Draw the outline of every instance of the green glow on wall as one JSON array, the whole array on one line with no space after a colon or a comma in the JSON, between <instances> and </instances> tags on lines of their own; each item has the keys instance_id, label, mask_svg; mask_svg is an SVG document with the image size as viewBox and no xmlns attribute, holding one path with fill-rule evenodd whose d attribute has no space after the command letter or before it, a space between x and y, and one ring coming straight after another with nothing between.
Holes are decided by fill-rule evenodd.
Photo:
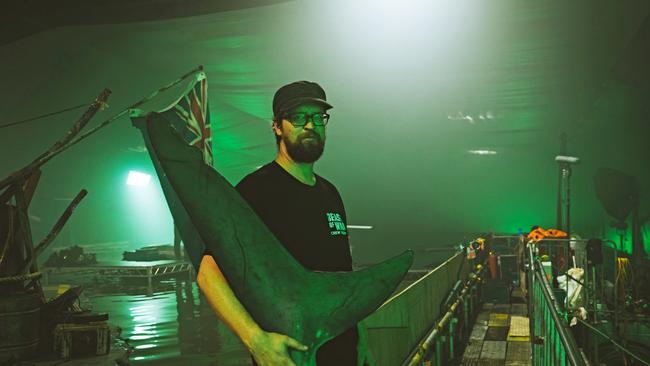
<instances>
[{"instance_id":1,"label":"green glow on wall","mask_svg":"<svg viewBox=\"0 0 650 366\"><path fill-rule=\"evenodd\" d=\"M616 243L617 250L627 253L629 255L633 254L633 241L631 225L631 220L628 220L628 230L622 231L612 227L608 227L605 231L604 238L611 240ZM641 229L641 240L643 241L646 254L650 253L650 236L648 232L647 225L643 225Z\"/></svg>"},{"instance_id":2,"label":"green glow on wall","mask_svg":"<svg viewBox=\"0 0 650 366\"><path fill-rule=\"evenodd\" d=\"M362 262L383 258L411 245L442 246L481 232L515 233L535 225L554 227L557 175L558 133L568 132L570 153L582 157L572 176L572 227L582 238L605 236L619 242L619 235L602 220L603 210L594 193L592 178L597 168L610 167L627 171L648 182L647 93L625 83L613 71L624 56L623 49L648 13L650 2L638 2L638 9L624 2L601 2L585 7L575 2L479 2L442 0L372 1L331 0L291 2L208 15L147 22L66 27L58 27L1 47L7 56L0 71L5 121L19 120L90 100L101 86L114 90L109 110L99 112L94 124L201 63L208 76L216 166L232 184L273 158L276 148L270 126L272 96L277 87L289 81L304 79L321 82L334 106L325 153L315 170L335 184L344 198L349 222L372 224L373 230L353 230L355 253ZM172 223L155 180L143 192L124 185L129 168L152 172L147 154L131 150L144 142L126 119L120 120L47 164L30 213L43 219L32 224L37 239L45 236L68 202L83 187L90 192L50 249L71 245L99 244L120 253L144 245L172 241ZM0 165L7 174L38 154L78 116L74 112L2 132L0 143L9 153L0 157ZM643 187L640 217L647 218L650 205L647 184ZM473 121L448 119L460 112L473 116ZM474 155L469 150L497 151L496 155ZM493 111L494 119L477 118L484 111ZM631 238L624 245L631 252ZM643 242L650 243L646 229Z\"/></svg>"}]
</instances>

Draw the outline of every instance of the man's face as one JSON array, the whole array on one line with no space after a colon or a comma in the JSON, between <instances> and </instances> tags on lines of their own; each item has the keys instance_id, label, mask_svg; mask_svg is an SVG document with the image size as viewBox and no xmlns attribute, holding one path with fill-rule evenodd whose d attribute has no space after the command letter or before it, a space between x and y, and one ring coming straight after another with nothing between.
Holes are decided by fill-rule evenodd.
<instances>
[{"instance_id":1,"label":"man's face","mask_svg":"<svg viewBox=\"0 0 650 366\"><path fill-rule=\"evenodd\" d=\"M325 126L316 126L310 118L308 123L301 127L294 127L289 120L291 115L298 113L305 113L310 115L316 113L324 113L325 111L322 106L315 104L305 104L297 107L287 112L280 122L280 125L275 127L275 133L281 137L280 146L281 150L283 145L290 158L296 162L303 163L312 163L319 159L323 152L326 138L325 135Z\"/></svg>"}]
</instances>

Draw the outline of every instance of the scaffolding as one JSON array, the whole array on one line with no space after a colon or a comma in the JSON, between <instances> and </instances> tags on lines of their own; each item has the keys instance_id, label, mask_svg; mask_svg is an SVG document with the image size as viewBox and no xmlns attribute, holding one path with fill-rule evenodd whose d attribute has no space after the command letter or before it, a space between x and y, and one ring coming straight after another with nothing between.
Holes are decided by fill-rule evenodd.
<instances>
[{"instance_id":1,"label":"scaffolding","mask_svg":"<svg viewBox=\"0 0 650 366\"><path fill-rule=\"evenodd\" d=\"M153 280L159 278L164 277L175 276L183 274L188 276L188 280L192 281L195 277L193 268L191 263L185 261L161 260L160 261L142 262L124 262L124 265L93 265L69 267L45 267L42 269L44 285L49 285L50 277L55 274L74 273L86 273L94 276L96 280L102 279L127 278L143 278L147 280L147 296L153 296Z\"/></svg>"}]
</instances>

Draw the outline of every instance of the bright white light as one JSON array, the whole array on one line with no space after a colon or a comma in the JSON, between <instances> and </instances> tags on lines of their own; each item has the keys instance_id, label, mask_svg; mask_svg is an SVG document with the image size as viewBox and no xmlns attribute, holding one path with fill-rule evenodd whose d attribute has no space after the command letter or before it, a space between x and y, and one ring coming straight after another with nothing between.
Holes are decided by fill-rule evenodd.
<instances>
[{"instance_id":1,"label":"bright white light","mask_svg":"<svg viewBox=\"0 0 650 366\"><path fill-rule=\"evenodd\" d=\"M350 229L360 229L369 230L373 228L373 226L365 225L347 225L347 228Z\"/></svg>"},{"instance_id":2,"label":"bright white light","mask_svg":"<svg viewBox=\"0 0 650 366\"><path fill-rule=\"evenodd\" d=\"M147 349L154 348L157 346L154 344L146 344L142 345L139 345L134 348L138 349Z\"/></svg>"},{"instance_id":3,"label":"bright white light","mask_svg":"<svg viewBox=\"0 0 650 366\"><path fill-rule=\"evenodd\" d=\"M496 151L490 150L470 150L468 151L470 154L481 155L496 155L497 153Z\"/></svg>"},{"instance_id":4,"label":"bright white light","mask_svg":"<svg viewBox=\"0 0 650 366\"><path fill-rule=\"evenodd\" d=\"M135 171L130 171L126 182L127 185L138 186L142 187L147 186L149 182L151 179L151 175L148 174Z\"/></svg>"},{"instance_id":5,"label":"bright white light","mask_svg":"<svg viewBox=\"0 0 650 366\"><path fill-rule=\"evenodd\" d=\"M131 340L145 340L149 339L154 338L154 335L132 335L128 338Z\"/></svg>"},{"instance_id":6,"label":"bright white light","mask_svg":"<svg viewBox=\"0 0 650 366\"><path fill-rule=\"evenodd\" d=\"M487 110L489 111L478 111L478 115L474 114L468 114L461 111L453 113L447 113L447 118L450 120L463 121L467 121L473 125L477 119L485 121L490 120L495 120L496 116L493 111Z\"/></svg>"}]
</instances>

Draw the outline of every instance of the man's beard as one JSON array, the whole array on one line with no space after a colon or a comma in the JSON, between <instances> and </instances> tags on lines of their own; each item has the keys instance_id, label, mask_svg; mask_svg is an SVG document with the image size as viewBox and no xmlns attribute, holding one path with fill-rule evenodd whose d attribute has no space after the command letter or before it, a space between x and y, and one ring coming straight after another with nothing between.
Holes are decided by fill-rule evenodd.
<instances>
[{"instance_id":1,"label":"man's beard","mask_svg":"<svg viewBox=\"0 0 650 366\"><path fill-rule=\"evenodd\" d=\"M285 138L286 134L282 137L287 150L288 155L296 162L301 163L312 163L319 159L324 150L324 141L317 133L310 133L298 137L296 141L292 142ZM314 139L306 140L309 137Z\"/></svg>"}]
</instances>

